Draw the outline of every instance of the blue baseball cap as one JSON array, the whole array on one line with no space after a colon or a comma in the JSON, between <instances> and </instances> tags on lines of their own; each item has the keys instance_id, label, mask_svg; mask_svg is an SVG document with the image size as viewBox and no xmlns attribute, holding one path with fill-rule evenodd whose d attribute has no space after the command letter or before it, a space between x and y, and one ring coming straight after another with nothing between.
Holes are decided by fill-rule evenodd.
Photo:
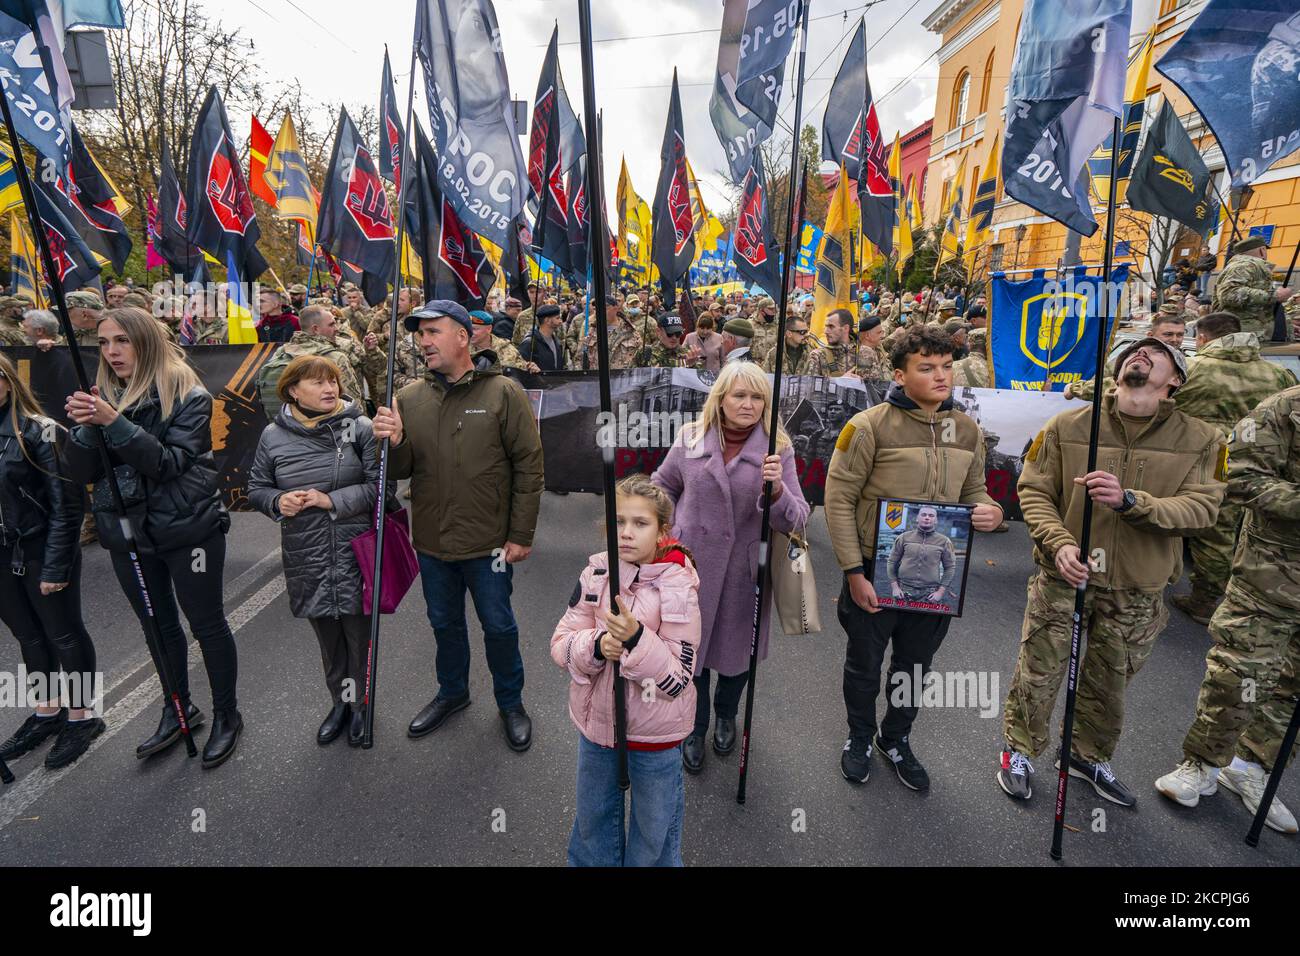
<instances>
[{"instance_id":1,"label":"blue baseball cap","mask_svg":"<svg viewBox=\"0 0 1300 956\"><path fill-rule=\"evenodd\" d=\"M464 307L452 300L433 300L426 303L406 316L403 324L407 331L413 332L418 330L420 321L427 318L448 317L456 321L472 334L472 325L470 315Z\"/></svg>"}]
</instances>

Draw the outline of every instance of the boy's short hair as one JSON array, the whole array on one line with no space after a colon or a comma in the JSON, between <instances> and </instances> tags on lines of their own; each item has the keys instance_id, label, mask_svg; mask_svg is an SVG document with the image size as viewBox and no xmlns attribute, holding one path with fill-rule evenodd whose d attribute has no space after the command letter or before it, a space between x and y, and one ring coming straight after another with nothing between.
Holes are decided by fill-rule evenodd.
<instances>
[{"instance_id":1,"label":"boy's short hair","mask_svg":"<svg viewBox=\"0 0 1300 956\"><path fill-rule=\"evenodd\" d=\"M930 356L954 355L955 347L950 337L941 327L928 325L907 328L901 336L895 340L890 349L890 360L893 368L905 371L907 358L915 353Z\"/></svg>"}]
</instances>

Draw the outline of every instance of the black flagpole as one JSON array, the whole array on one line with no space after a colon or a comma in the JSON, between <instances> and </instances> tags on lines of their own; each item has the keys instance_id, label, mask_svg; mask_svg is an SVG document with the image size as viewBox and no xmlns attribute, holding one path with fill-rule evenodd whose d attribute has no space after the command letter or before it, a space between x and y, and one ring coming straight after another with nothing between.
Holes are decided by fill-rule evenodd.
<instances>
[{"instance_id":1,"label":"black flagpole","mask_svg":"<svg viewBox=\"0 0 1300 956\"><path fill-rule=\"evenodd\" d=\"M1300 730L1300 698L1297 697L1290 722L1281 745L1274 760L1274 764L1251 826L1245 841L1251 847L1257 846L1282 775Z\"/></svg>"},{"instance_id":2,"label":"black flagpole","mask_svg":"<svg viewBox=\"0 0 1300 956\"><path fill-rule=\"evenodd\" d=\"M787 318L791 269L798 247L797 242L802 223L794 223L795 192L798 188L802 198L800 141L809 0L803 0L799 24L799 52L797 69L795 109L793 119L792 156L788 188L786 216L787 231L775 346L778 351L775 363L771 405L768 411L768 457L777 453L777 436L780 425L780 393L785 350L784 336ZM739 759L739 779L736 799L738 804L745 804L750 744L763 605L767 597L770 565L772 483L765 481L764 486L758 569L746 691L746 707Z\"/></svg>"},{"instance_id":3,"label":"black flagpole","mask_svg":"<svg viewBox=\"0 0 1300 956\"><path fill-rule=\"evenodd\" d=\"M608 246L603 247L605 210L600 175L602 167L594 85L590 0L579 0L580 37L584 95L584 111L588 154L586 166L590 237L589 246L599 361L599 386L602 411L607 418L612 410L608 337L606 317ZM611 610L617 610L614 599L620 592L618 553L614 457L616 448L612 428L602 444L603 481L608 575ZM615 742L618 756L620 790L629 788L625 690L618 661L610 662L614 673Z\"/></svg>"},{"instance_id":4,"label":"black flagpole","mask_svg":"<svg viewBox=\"0 0 1300 956\"><path fill-rule=\"evenodd\" d=\"M1113 260L1119 144L1122 137L1121 118L1115 117L1108 200L1108 213L1105 231L1101 285L1103 293L1099 298L1096 351L1095 384L1090 425L1087 473L1095 471L1097 466L1098 448L1106 354L1107 326L1113 301L1110 286ZM1086 579L1076 590L1072 621L1065 707L1063 718L1054 823L1050 855L1053 860L1061 861L1066 798L1069 776L1079 660L1084 629L1083 618L1088 583ZM1082 561L1091 571L1090 554L1093 499L1085 490L1079 548Z\"/></svg>"},{"instance_id":5,"label":"black flagpole","mask_svg":"<svg viewBox=\"0 0 1300 956\"><path fill-rule=\"evenodd\" d=\"M370 629L362 704L364 709L364 728L361 746L366 749L373 748L374 702L376 689L379 634L381 617L380 600L383 564L386 500L390 446L390 439L386 437L380 441L378 489L374 520L376 533L370 616ZM417 47L413 40L408 86L408 98L399 168L400 182L396 215L395 261L390 312L384 407L393 408L395 362L399 330L397 322L401 284L402 253L405 234L405 198L411 171L408 161L408 146L414 142L414 132L412 127L414 80L417 58Z\"/></svg>"},{"instance_id":6,"label":"black flagpole","mask_svg":"<svg viewBox=\"0 0 1300 956\"><path fill-rule=\"evenodd\" d=\"M189 757L197 756L197 750L162 641L151 597L138 556L134 531L126 514L126 508L101 427L96 425L93 429L103 469L111 494L146 617L145 632L146 642L158 666L163 695L172 703ZM84 366L66 304L62 282L55 268L48 241L36 203L32 184L22 155L21 144L14 126L7 96L0 95L0 109L14 155L14 165L23 201L39 248L43 266L53 293L59 319L80 389L87 394L91 393L91 384ZM34 279L38 286L41 279L38 274Z\"/></svg>"}]
</instances>

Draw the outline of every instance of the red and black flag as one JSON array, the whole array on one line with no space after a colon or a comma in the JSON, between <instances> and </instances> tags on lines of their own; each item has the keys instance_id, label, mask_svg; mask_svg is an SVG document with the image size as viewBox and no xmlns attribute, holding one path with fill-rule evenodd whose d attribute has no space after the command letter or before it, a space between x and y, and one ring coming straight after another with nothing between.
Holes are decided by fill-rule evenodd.
<instances>
[{"instance_id":1,"label":"red and black flag","mask_svg":"<svg viewBox=\"0 0 1300 956\"><path fill-rule=\"evenodd\" d=\"M865 96L864 107L865 125L862 152L863 157L858 183L858 196L861 214L861 229L864 236L875 245L884 257L891 256L893 249L893 238L897 214L895 185L889 173L889 161L890 149L883 137L872 95L869 79L865 79Z\"/></svg>"},{"instance_id":2,"label":"red and black flag","mask_svg":"<svg viewBox=\"0 0 1300 956\"><path fill-rule=\"evenodd\" d=\"M227 267L229 283L252 282L266 270L267 264L256 247L260 234L250 190L230 128L223 102L216 86L211 86L199 112L191 145L188 169L188 217L186 234L189 242L211 255Z\"/></svg>"},{"instance_id":3,"label":"red and black flag","mask_svg":"<svg viewBox=\"0 0 1300 956\"><path fill-rule=\"evenodd\" d=\"M187 239L187 203L164 135L161 142L160 171L158 183L158 214L155 249L168 263L174 273L180 273L192 281L202 281L195 272L202 269L205 261L201 250Z\"/></svg>"},{"instance_id":4,"label":"red and black flag","mask_svg":"<svg viewBox=\"0 0 1300 956\"><path fill-rule=\"evenodd\" d=\"M57 278L65 291L74 291L90 284L99 278L100 267L93 253L64 216L55 200L47 191L43 178L35 192L36 203L57 275L48 279ZM54 196L61 195L54 191Z\"/></svg>"},{"instance_id":5,"label":"red and black flag","mask_svg":"<svg viewBox=\"0 0 1300 956\"><path fill-rule=\"evenodd\" d=\"M528 297L529 271L525 251L526 243L521 234L522 228L517 221L510 232L510 241L502 257L501 266L505 277L508 294L523 303Z\"/></svg>"},{"instance_id":6,"label":"red and black flag","mask_svg":"<svg viewBox=\"0 0 1300 956\"><path fill-rule=\"evenodd\" d=\"M55 162L47 157L40 158L40 184L59 193L58 199L51 195L69 222L86 244L100 260L110 262L117 273L122 273L133 244L115 203L116 191L89 152L76 127L71 125L71 156L65 175L61 174Z\"/></svg>"},{"instance_id":7,"label":"red and black flag","mask_svg":"<svg viewBox=\"0 0 1300 956\"><path fill-rule=\"evenodd\" d=\"M570 202L567 220L567 233L569 273L575 284L586 287L588 264L588 237L591 227L587 197L586 162L585 156L569 171L566 191Z\"/></svg>"},{"instance_id":8,"label":"red and black flag","mask_svg":"<svg viewBox=\"0 0 1300 956\"><path fill-rule=\"evenodd\" d=\"M425 300L443 299L456 301L471 310L482 309L496 278L496 270L481 246L475 233L462 222L451 203L443 195L439 185L438 161L430 143L416 122L413 131L416 149L410 172L412 177L407 190L409 213L418 223L411 243L422 261ZM510 235L518 236L516 224L511 226Z\"/></svg>"},{"instance_id":9,"label":"red and black flag","mask_svg":"<svg viewBox=\"0 0 1300 956\"><path fill-rule=\"evenodd\" d=\"M775 299L779 298L781 275L779 250L771 228L770 196L767 187L761 152L756 150L749 170L742 185L742 193L736 221L733 248L736 269L749 283L759 285L764 292Z\"/></svg>"},{"instance_id":10,"label":"red and black flag","mask_svg":"<svg viewBox=\"0 0 1300 956\"><path fill-rule=\"evenodd\" d=\"M677 284L687 272L694 258L695 249L694 228L678 81L674 70L668 115L661 151L661 171L652 208L653 221L652 262L659 270L665 307L671 310L675 304Z\"/></svg>"},{"instance_id":11,"label":"red and black flag","mask_svg":"<svg viewBox=\"0 0 1300 956\"><path fill-rule=\"evenodd\" d=\"M577 271L570 257L570 217L572 202L567 174L578 158L565 155L562 131L564 110L568 108L567 99L561 102L564 93L558 65L558 27L552 36L538 81L531 126L528 165L530 191L536 203L536 213L532 238L532 251L552 261L566 275Z\"/></svg>"},{"instance_id":12,"label":"red and black flag","mask_svg":"<svg viewBox=\"0 0 1300 956\"><path fill-rule=\"evenodd\" d=\"M364 297L372 306L384 300L395 266L394 225L387 196L373 158L347 112L342 110L322 196L317 231L319 245L337 258L354 264L362 270L366 279L361 283Z\"/></svg>"},{"instance_id":13,"label":"red and black flag","mask_svg":"<svg viewBox=\"0 0 1300 956\"><path fill-rule=\"evenodd\" d=\"M379 110L380 136L380 151L378 157L379 174L386 180L401 190L401 163L404 150L405 134L401 117L395 101L393 81L388 53L385 46Z\"/></svg>"}]
</instances>

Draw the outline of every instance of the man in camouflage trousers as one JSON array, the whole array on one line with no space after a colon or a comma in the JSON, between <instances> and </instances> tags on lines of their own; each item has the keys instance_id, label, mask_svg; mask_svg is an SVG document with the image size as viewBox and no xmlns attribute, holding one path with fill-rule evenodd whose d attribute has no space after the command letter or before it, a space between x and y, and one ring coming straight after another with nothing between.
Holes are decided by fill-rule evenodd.
<instances>
[{"instance_id":1,"label":"man in camouflage trousers","mask_svg":"<svg viewBox=\"0 0 1300 956\"><path fill-rule=\"evenodd\" d=\"M1188 374L1181 351L1150 337L1131 345L1117 358L1117 385L1105 393L1099 432L1097 470L1087 473L1091 407L1073 408L1054 416L1031 444L1017 488L1038 569L1031 578L1017 662L1004 709L1005 746L995 780L1012 799L1027 800L1032 796L1031 762L1049 747L1049 722L1069 658L1076 589L1086 584L1083 624L1088 636L1080 667L1072 752L1058 757L1069 761L1069 774L1088 780L1101 797L1122 806L1134 806L1137 797L1116 776L1109 765L1121 734L1126 688L1147 660L1169 617L1162 594L1169 581L1180 574L1182 534L1196 534L1213 526L1225 489L1222 472L1223 439L1218 430L1177 410L1171 395ZM1079 553L1085 494L1092 498L1090 555Z\"/></svg>"},{"instance_id":2,"label":"man in camouflage trousers","mask_svg":"<svg viewBox=\"0 0 1300 956\"><path fill-rule=\"evenodd\" d=\"M810 375L814 351L809 342L810 331L808 318L801 314L792 314L787 318L785 341L783 373L787 375ZM771 347L761 363L761 368L766 372L772 373L781 350ZM751 342L750 356L753 356L753 346ZM759 334L756 328L755 337Z\"/></svg>"},{"instance_id":3,"label":"man in camouflage trousers","mask_svg":"<svg viewBox=\"0 0 1300 956\"><path fill-rule=\"evenodd\" d=\"M1261 358L1258 338L1252 333L1239 331L1239 321L1232 313L1212 313L1197 322L1197 359L1190 367L1187 383L1175 395L1178 409L1218 428L1226 440L1238 422L1263 401L1297 382L1289 370ZM1191 594L1172 597L1171 603L1199 623L1208 624L1216 606L1223 595L1229 577L1242 516L1241 505L1225 499L1214 528L1188 541L1192 559L1190 572Z\"/></svg>"},{"instance_id":4,"label":"man in camouflage trousers","mask_svg":"<svg viewBox=\"0 0 1300 956\"><path fill-rule=\"evenodd\" d=\"M1300 390L1297 385L1265 401L1236 426L1229 449L1228 498L1245 509L1245 517L1225 597L1208 625L1214 642L1208 653L1194 721L1183 743L1184 759L1176 769L1155 781L1159 793L1187 807L1196 806L1201 796L1214 794L1220 784L1240 796L1248 811L1255 814L1269 774L1281 759L1289 763L1294 755L1278 753L1300 689L1300 558L1295 547L1300 534ZM1265 822L1271 829L1290 834L1298 832L1296 818L1275 795Z\"/></svg>"},{"instance_id":5,"label":"man in camouflage trousers","mask_svg":"<svg viewBox=\"0 0 1300 956\"><path fill-rule=\"evenodd\" d=\"M1286 303L1293 296L1290 289L1272 290L1272 270L1267 258L1268 246L1261 237L1250 237L1237 243L1234 248L1234 254L1220 274L1213 291L1212 312L1228 311L1237 316L1243 332L1255 332L1262 344L1272 340L1275 322L1274 303Z\"/></svg>"},{"instance_id":6,"label":"man in camouflage trousers","mask_svg":"<svg viewBox=\"0 0 1300 956\"><path fill-rule=\"evenodd\" d=\"M699 350L689 350L682 344L684 329L679 316L671 313L665 313L656 319L656 328L658 339L655 345L642 349L638 356L637 365L643 367L678 368L689 368L700 369L704 368L704 359Z\"/></svg>"}]
</instances>

